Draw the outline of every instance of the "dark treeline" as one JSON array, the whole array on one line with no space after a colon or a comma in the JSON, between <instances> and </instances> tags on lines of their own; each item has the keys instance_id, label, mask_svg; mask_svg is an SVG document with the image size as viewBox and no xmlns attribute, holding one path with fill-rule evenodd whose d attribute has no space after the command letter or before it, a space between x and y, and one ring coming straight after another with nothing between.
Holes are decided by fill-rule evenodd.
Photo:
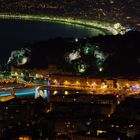
<instances>
[{"instance_id":1,"label":"dark treeline","mask_svg":"<svg viewBox=\"0 0 140 140\"><path fill-rule=\"evenodd\" d=\"M123 76L132 75L139 75L140 73L140 47L139 43L140 39L140 32L132 31L133 32L129 32L124 35L117 35L115 36L111 35L103 36L101 35L97 37L88 38L81 38L77 43L74 38L62 38L50 39L46 41L41 41L33 44L29 44L25 46L31 49L30 63L29 61L24 67L29 68L47 68L49 64L53 64L59 67L60 68L66 69L68 68L72 70L74 68L69 66L65 60L65 56L68 52L72 52L72 50L77 50L75 49L82 48L86 43L99 46L99 50L104 53L107 57L103 65L104 70L102 73L96 72L95 71L91 74L100 74L113 76L114 75L125 75Z\"/></svg>"}]
</instances>

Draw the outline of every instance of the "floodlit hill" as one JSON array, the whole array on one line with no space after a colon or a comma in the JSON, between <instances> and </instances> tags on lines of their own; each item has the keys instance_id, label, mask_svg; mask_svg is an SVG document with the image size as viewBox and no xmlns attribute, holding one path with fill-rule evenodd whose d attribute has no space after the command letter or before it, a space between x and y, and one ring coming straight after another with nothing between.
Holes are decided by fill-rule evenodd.
<instances>
[{"instance_id":1,"label":"floodlit hill","mask_svg":"<svg viewBox=\"0 0 140 140\"><path fill-rule=\"evenodd\" d=\"M42 41L32 44L27 44L26 47L27 47L31 50L30 54L30 58L28 62L24 65L19 67L22 67L32 69L36 68L41 69L47 69L49 65L55 65L58 69L62 69L64 71L62 72L70 71L73 73L87 74L94 75L102 75L113 76L117 75L130 76L139 76L140 74L140 48L139 46L140 32L129 32L124 35L110 36L112 35L105 36L101 36L89 38L80 39L70 38L62 38L50 39L46 41Z\"/></svg>"}]
</instances>

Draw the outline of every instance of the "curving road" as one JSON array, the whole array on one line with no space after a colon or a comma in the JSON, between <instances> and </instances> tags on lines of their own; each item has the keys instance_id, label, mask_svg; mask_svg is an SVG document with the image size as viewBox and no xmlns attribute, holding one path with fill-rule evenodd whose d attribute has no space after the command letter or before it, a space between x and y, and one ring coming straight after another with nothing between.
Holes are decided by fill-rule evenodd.
<instances>
[{"instance_id":1,"label":"curving road","mask_svg":"<svg viewBox=\"0 0 140 140\"><path fill-rule=\"evenodd\" d=\"M97 28L101 30L102 32L102 30L106 33L112 34L115 35L119 34L121 31L121 29L114 26L116 24L106 22L93 20L79 19L68 18L56 17L49 16L39 15L29 15L25 14L27 15L21 14L14 14L0 13L0 19L16 19L27 20L44 21L48 21L60 23L71 24L80 25L89 27L93 28ZM124 29L126 27L120 26Z\"/></svg>"}]
</instances>

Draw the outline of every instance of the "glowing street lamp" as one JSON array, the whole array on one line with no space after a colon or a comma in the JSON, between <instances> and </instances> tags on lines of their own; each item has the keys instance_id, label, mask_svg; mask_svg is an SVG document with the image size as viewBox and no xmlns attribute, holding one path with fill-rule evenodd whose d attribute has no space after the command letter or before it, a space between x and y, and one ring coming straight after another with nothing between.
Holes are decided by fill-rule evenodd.
<instances>
[{"instance_id":1,"label":"glowing street lamp","mask_svg":"<svg viewBox=\"0 0 140 140\"><path fill-rule=\"evenodd\" d=\"M67 91L65 91L64 94L67 95L70 93Z\"/></svg>"},{"instance_id":2,"label":"glowing street lamp","mask_svg":"<svg viewBox=\"0 0 140 140\"><path fill-rule=\"evenodd\" d=\"M80 86L80 82L78 81L76 81L75 85L78 86Z\"/></svg>"},{"instance_id":3,"label":"glowing street lamp","mask_svg":"<svg viewBox=\"0 0 140 140\"><path fill-rule=\"evenodd\" d=\"M89 87L90 85L88 81L86 83Z\"/></svg>"},{"instance_id":4,"label":"glowing street lamp","mask_svg":"<svg viewBox=\"0 0 140 140\"><path fill-rule=\"evenodd\" d=\"M59 92L55 90L53 93L53 95L55 95Z\"/></svg>"},{"instance_id":5,"label":"glowing street lamp","mask_svg":"<svg viewBox=\"0 0 140 140\"><path fill-rule=\"evenodd\" d=\"M97 84L94 82L90 85L93 87L96 87Z\"/></svg>"},{"instance_id":6,"label":"glowing street lamp","mask_svg":"<svg viewBox=\"0 0 140 140\"><path fill-rule=\"evenodd\" d=\"M66 82L65 80L63 84L66 86L70 85L70 81L69 83L66 79Z\"/></svg>"},{"instance_id":7,"label":"glowing street lamp","mask_svg":"<svg viewBox=\"0 0 140 140\"><path fill-rule=\"evenodd\" d=\"M107 85L103 82L101 85L101 89L106 89L107 87Z\"/></svg>"}]
</instances>

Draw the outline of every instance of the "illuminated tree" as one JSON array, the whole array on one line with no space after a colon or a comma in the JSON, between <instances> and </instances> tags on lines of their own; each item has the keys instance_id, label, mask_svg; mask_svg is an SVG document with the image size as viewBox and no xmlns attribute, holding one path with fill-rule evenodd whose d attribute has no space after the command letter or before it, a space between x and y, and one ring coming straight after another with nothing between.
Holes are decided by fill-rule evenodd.
<instances>
[{"instance_id":1,"label":"illuminated tree","mask_svg":"<svg viewBox=\"0 0 140 140\"><path fill-rule=\"evenodd\" d=\"M65 56L65 60L70 63L74 60L81 58L80 51L80 49L76 50L72 50L72 52L67 53Z\"/></svg>"},{"instance_id":2,"label":"illuminated tree","mask_svg":"<svg viewBox=\"0 0 140 140\"><path fill-rule=\"evenodd\" d=\"M17 66L22 65L23 65L29 61L29 58L30 50L26 49L22 49L20 50L15 50L11 52L11 55L8 60L7 65Z\"/></svg>"},{"instance_id":3,"label":"illuminated tree","mask_svg":"<svg viewBox=\"0 0 140 140\"><path fill-rule=\"evenodd\" d=\"M83 48L83 53L86 55L93 55L95 50L96 50L96 45L91 45L93 44L86 43L84 47Z\"/></svg>"},{"instance_id":4,"label":"illuminated tree","mask_svg":"<svg viewBox=\"0 0 140 140\"><path fill-rule=\"evenodd\" d=\"M73 67L76 71L77 72L83 74L81 73L85 73L88 67L88 65L84 62L81 60L77 60L79 61L75 61L73 65Z\"/></svg>"}]
</instances>

